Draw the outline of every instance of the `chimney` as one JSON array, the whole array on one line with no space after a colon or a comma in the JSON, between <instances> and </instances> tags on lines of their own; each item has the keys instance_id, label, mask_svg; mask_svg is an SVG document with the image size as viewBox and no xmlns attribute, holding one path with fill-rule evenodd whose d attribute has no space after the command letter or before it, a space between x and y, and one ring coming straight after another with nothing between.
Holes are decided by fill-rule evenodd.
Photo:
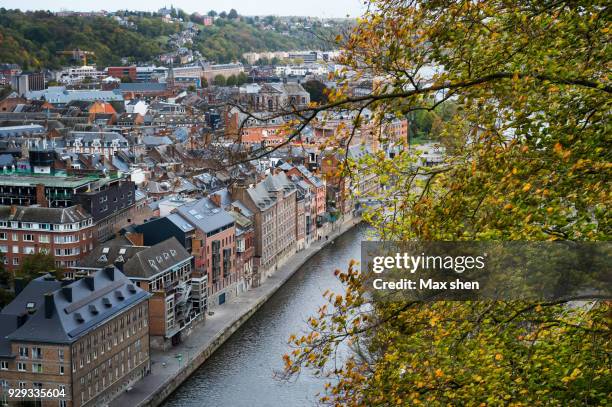
<instances>
[{"instance_id":1,"label":"chimney","mask_svg":"<svg viewBox=\"0 0 612 407\"><path fill-rule=\"evenodd\" d=\"M209 195L209 197L214 204L220 207L221 207L221 198L219 194L213 194Z\"/></svg>"},{"instance_id":2,"label":"chimney","mask_svg":"<svg viewBox=\"0 0 612 407\"><path fill-rule=\"evenodd\" d=\"M10 210L10 214L11 216L15 216L17 212L17 206L15 205L11 205Z\"/></svg>"},{"instance_id":3,"label":"chimney","mask_svg":"<svg viewBox=\"0 0 612 407\"><path fill-rule=\"evenodd\" d=\"M17 316L17 326L18 328L24 325L28 318L28 313L24 313Z\"/></svg>"},{"instance_id":4,"label":"chimney","mask_svg":"<svg viewBox=\"0 0 612 407\"><path fill-rule=\"evenodd\" d=\"M15 296L19 295L22 290L24 289L27 284L24 279L20 277L16 277L14 280L14 286Z\"/></svg>"},{"instance_id":5,"label":"chimney","mask_svg":"<svg viewBox=\"0 0 612 407\"><path fill-rule=\"evenodd\" d=\"M113 266L107 266L104 270L110 280L113 281L115 280L115 267Z\"/></svg>"},{"instance_id":6,"label":"chimney","mask_svg":"<svg viewBox=\"0 0 612 407\"><path fill-rule=\"evenodd\" d=\"M87 286L91 291L95 291L94 276L85 276L84 279Z\"/></svg>"},{"instance_id":7,"label":"chimney","mask_svg":"<svg viewBox=\"0 0 612 407\"><path fill-rule=\"evenodd\" d=\"M68 302L72 302L73 298L72 293L72 287L70 286L66 286L62 287L62 292L65 298Z\"/></svg>"},{"instance_id":8,"label":"chimney","mask_svg":"<svg viewBox=\"0 0 612 407\"><path fill-rule=\"evenodd\" d=\"M36 187L36 203L41 207L48 207L48 202L45 195L45 188L44 184L37 184Z\"/></svg>"},{"instance_id":9,"label":"chimney","mask_svg":"<svg viewBox=\"0 0 612 407\"><path fill-rule=\"evenodd\" d=\"M50 319L53 315L54 307L55 309L54 302L54 298L53 293L49 293L45 294L45 318Z\"/></svg>"}]
</instances>

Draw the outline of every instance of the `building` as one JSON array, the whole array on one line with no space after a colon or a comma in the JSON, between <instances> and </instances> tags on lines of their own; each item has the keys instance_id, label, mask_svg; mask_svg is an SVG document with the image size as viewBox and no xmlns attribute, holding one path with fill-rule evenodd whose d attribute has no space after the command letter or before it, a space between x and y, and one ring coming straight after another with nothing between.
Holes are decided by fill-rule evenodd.
<instances>
[{"instance_id":1,"label":"building","mask_svg":"<svg viewBox=\"0 0 612 407\"><path fill-rule=\"evenodd\" d=\"M129 148L129 143L121 134L113 132L94 132L72 131L66 139L66 150L75 153L98 154L109 159L113 157L118 151L124 150Z\"/></svg>"},{"instance_id":2,"label":"building","mask_svg":"<svg viewBox=\"0 0 612 407\"><path fill-rule=\"evenodd\" d=\"M243 203L237 200L233 200L231 195L227 188L223 188L209 195L210 199L218 206L226 210L235 220L236 234L236 269L241 270L245 280L246 289L259 284L258 276L254 272L255 239L254 218L254 213L247 208Z\"/></svg>"},{"instance_id":3,"label":"building","mask_svg":"<svg viewBox=\"0 0 612 407\"><path fill-rule=\"evenodd\" d=\"M113 172L103 175L96 171L81 173L74 169L72 174L52 170L53 155L30 151L30 155L37 154L36 159L31 159L32 170L28 172L18 171L3 171L0 175L0 205L11 205L24 206L37 205L43 207L59 208L68 207L80 204L85 211L92 215L96 227L94 234L99 241L106 240L127 224L131 223L131 212L135 204L135 184L126 176Z\"/></svg>"},{"instance_id":4,"label":"building","mask_svg":"<svg viewBox=\"0 0 612 407\"><path fill-rule=\"evenodd\" d=\"M318 53L315 51L298 51L294 52L289 52L288 58L293 60L300 59L304 62L302 63L311 64L317 62L318 57Z\"/></svg>"},{"instance_id":5,"label":"building","mask_svg":"<svg viewBox=\"0 0 612 407\"><path fill-rule=\"evenodd\" d=\"M208 198L204 198L199 200L187 203L177 208L176 213L195 228L196 234L199 238L192 241L192 254L197 253L195 264L196 271L202 272L208 275L209 289L209 307L221 305L231 298L246 290L243 277L242 270L236 270L236 231L234 218Z\"/></svg>"},{"instance_id":6,"label":"building","mask_svg":"<svg viewBox=\"0 0 612 407\"><path fill-rule=\"evenodd\" d=\"M272 271L296 250L296 219L295 215L296 207L296 186L288 179L285 172L274 175L269 175L262 181L249 188L243 185L234 185L231 190L232 196L240 200L248 209L254 213L255 235L255 247L254 268L261 278Z\"/></svg>"},{"instance_id":7,"label":"building","mask_svg":"<svg viewBox=\"0 0 612 407\"><path fill-rule=\"evenodd\" d=\"M40 137L46 134L46 130L43 126L36 124L29 125L22 125L14 126L0 127L0 139L3 139L11 137Z\"/></svg>"},{"instance_id":8,"label":"building","mask_svg":"<svg viewBox=\"0 0 612 407\"><path fill-rule=\"evenodd\" d=\"M61 268L74 266L78 260L86 256L93 248L95 239L93 235L94 227L93 217L78 205L64 208L54 208L14 206L0 206L0 252L3 256L5 267L9 270L17 270L23 262L24 257L37 253L45 253L52 254L56 260L56 267Z\"/></svg>"},{"instance_id":9,"label":"building","mask_svg":"<svg viewBox=\"0 0 612 407\"><path fill-rule=\"evenodd\" d=\"M118 89L122 95L129 99L138 98L167 97L173 96L173 91L167 83L149 82L137 82L135 83L121 83Z\"/></svg>"},{"instance_id":10,"label":"building","mask_svg":"<svg viewBox=\"0 0 612 407\"><path fill-rule=\"evenodd\" d=\"M137 99L133 99L125 102L125 112L129 114L133 114L135 113L139 114L143 116L147 114L148 108L149 107L147 103L141 100Z\"/></svg>"},{"instance_id":11,"label":"building","mask_svg":"<svg viewBox=\"0 0 612 407\"><path fill-rule=\"evenodd\" d=\"M179 343L191 330L195 323L203 319L207 304L207 277L200 278L192 273L192 255L173 237L152 246L135 245L123 236L111 240L99 246L78 264L74 269L82 275L91 274L111 265L117 267L137 286L152 294L149 303L149 318L151 346L160 349L166 349Z\"/></svg>"},{"instance_id":12,"label":"building","mask_svg":"<svg viewBox=\"0 0 612 407\"><path fill-rule=\"evenodd\" d=\"M77 84L81 83L85 81L99 81L108 75L103 71L98 71L95 66L81 66L69 68L60 72L58 78L58 82L69 85Z\"/></svg>"},{"instance_id":13,"label":"building","mask_svg":"<svg viewBox=\"0 0 612 407\"><path fill-rule=\"evenodd\" d=\"M204 65L202 71L202 77L206 79L207 83L213 83L214 79L218 74L226 78L233 75L237 76L244 71L243 63L229 63L227 64Z\"/></svg>"},{"instance_id":14,"label":"building","mask_svg":"<svg viewBox=\"0 0 612 407\"><path fill-rule=\"evenodd\" d=\"M165 79L167 75L168 68L164 67L150 66L145 66L141 67L136 67L136 82L143 82L160 81L160 79Z\"/></svg>"},{"instance_id":15,"label":"building","mask_svg":"<svg viewBox=\"0 0 612 407\"><path fill-rule=\"evenodd\" d=\"M25 96L31 100L43 100L57 107L63 107L74 101L86 101L91 102L100 101L104 101L108 102L117 101L123 102L123 97L121 92L106 90L69 90L62 86L54 86L43 90L35 91L30 90Z\"/></svg>"},{"instance_id":16,"label":"building","mask_svg":"<svg viewBox=\"0 0 612 407\"><path fill-rule=\"evenodd\" d=\"M139 288L114 267L109 268L71 283L56 281L49 275L33 280L24 288L16 287L17 297L0 312L0 378L3 388L32 388L56 390L61 395L59 399L41 399L37 405L74 407L106 405L117 393L124 391L150 371L149 344L148 301L150 294Z\"/></svg>"},{"instance_id":17,"label":"building","mask_svg":"<svg viewBox=\"0 0 612 407\"><path fill-rule=\"evenodd\" d=\"M122 67L108 67L106 71L108 75L119 79L128 78L133 81L137 80L137 66L129 66L125 67L121 66Z\"/></svg>"},{"instance_id":18,"label":"building","mask_svg":"<svg viewBox=\"0 0 612 407\"><path fill-rule=\"evenodd\" d=\"M45 89L46 83L45 76L43 72L38 72L36 73L25 73L15 74L10 77L10 83L12 88L17 94L22 95L26 94L30 91L37 91Z\"/></svg>"},{"instance_id":19,"label":"building","mask_svg":"<svg viewBox=\"0 0 612 407\"><path fill-rule=\"evenodd\" d=\"M265 83L263 84L248 84L240 87L238 98L239 103L248 108L254 111L266 111L271 112L284 111L288 111L307 107L310 102L310 95L299 83Z\"/></svg>"},{"instance_id":20,"label":"building","mask_svg":"<svg viewBox=\"0 0 612 407\"><path fill-rule=\"evenodd\" d=\"M284 164L278 168L280 168L290 176L298 176L310 185L311 189L314 193L314 204L316 218L312 219L317 222L317 227L321 227L326 211L326 186L324 181L316 175L315 175L304 166L300 165L295 166Z\"/></svg>"},{"instance_id":21,"label":"building","mask_svg":"<svg viewBox=\"0 0 612 407\"><path fill-rule=\"evenodd\" d=\"M144 116L138 113L123 113L117 120L117 126L132 127L139 126L144 124Z\"/></svg>"},{"instance_id":22,"label":"building","mask_svg":"<svg viewBox=\"0 0 612 407\"><path fill-rule=\"evenodd\" d=\"M208 306L212 307L223 304L232 297L237 295L246 290L243 269L236 269L236 233L235 220L229 213L218 206L209 197L194 201L185 200L181 204L176 206L172 213L164 217L151 220L140 225L134 226L127 236L130 240L136 242L140 239L143 245L153 245L172 237L176 238L191 254L194 258L194 272L207 276L208 286Z\"/></svg>"}]
</instances>

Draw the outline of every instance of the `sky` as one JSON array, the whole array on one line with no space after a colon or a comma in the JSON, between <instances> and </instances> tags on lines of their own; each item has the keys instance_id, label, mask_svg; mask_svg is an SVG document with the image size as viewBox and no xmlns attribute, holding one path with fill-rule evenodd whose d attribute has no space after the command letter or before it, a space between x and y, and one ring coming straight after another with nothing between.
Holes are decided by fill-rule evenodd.
<instances>
[{"instance_id":1,"label":"sky","mask_svg":"<svg viewBox=\"0 0 612 407\"><path fill-rule=\"evenodd\" d=\"M37 10L41 9L55 11L63 10L90 11L103 9L107 11L114 11L118 9L153 11L165 6L180 8L189 13L197 12L204 13L212 9L218 12L228 11L232 8L236 9L240 15L249 15L312 16L325 18L342 17L358 17L363 10L363 0L176 0L172 1L166 0L148 0L144 1L108 0L97 2L88 2L80 0L0 0L0 6L9 9L18 8L22 10Z\"/></svg>"}]
</instances>

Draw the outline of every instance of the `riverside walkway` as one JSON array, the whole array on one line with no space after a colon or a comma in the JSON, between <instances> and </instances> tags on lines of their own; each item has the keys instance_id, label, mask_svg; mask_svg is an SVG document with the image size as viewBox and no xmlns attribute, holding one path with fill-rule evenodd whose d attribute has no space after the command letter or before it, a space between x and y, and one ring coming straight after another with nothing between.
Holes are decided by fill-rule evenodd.
<instances>
[{"instance_id":1,"label":"riverside walkway","mask_svg":"<svg viewBox=\"0 0 612 407\"><path fill-rule=\"evenodd\" d=\"M222 344L284 284L306 261L319 252L322 248L359 223L358 218L345 223L329 235L329 239L315 242L308 248L296 253L291 257L258 287L245 292L226 303L214 309L214 315L206 317L206 322L194 328L191 334L180 344L166 351L151 349L151 372L132 387L129 391L123 392L110 402L110 407L133 407L158 406L177 388Z\"/></svg>"}]
</instances>

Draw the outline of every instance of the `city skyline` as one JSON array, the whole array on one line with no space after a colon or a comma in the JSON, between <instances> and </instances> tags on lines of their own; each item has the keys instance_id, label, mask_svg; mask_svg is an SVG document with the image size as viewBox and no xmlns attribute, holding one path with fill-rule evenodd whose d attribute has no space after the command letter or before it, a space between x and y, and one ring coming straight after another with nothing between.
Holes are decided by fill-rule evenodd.
<instances>
[{"instance_id":1,"label":"city skyline","mask_svg":"<svg viewBox=\"0 0 612 407\"><path fill-rule=\"evenodd\" d=\"M98 4L85 3L68 0L56 1L52 3L40 0L31 0L24 3L17 0L8 0L1 6L9 9L58 11L62 10L83 11L97 11L101 10L112 11L128 9L129 10L155 11L161 8L170 6L183 9L188 13L198 12L203 14L211 10L228 12L233 8L243 15L313 16L327 18L357 17L362 14L365 6L358 0L340 0L332 2L321 0L316 0L306 3L290 3L279 0L265 0L257 3L234 0L216 0L208 1L203 4L193 0L182 0L171 2L160 0L156 0L140 3L130 4L127 8L125 2L117 0L111 0Z\"/></svg>"}]
</instances>

